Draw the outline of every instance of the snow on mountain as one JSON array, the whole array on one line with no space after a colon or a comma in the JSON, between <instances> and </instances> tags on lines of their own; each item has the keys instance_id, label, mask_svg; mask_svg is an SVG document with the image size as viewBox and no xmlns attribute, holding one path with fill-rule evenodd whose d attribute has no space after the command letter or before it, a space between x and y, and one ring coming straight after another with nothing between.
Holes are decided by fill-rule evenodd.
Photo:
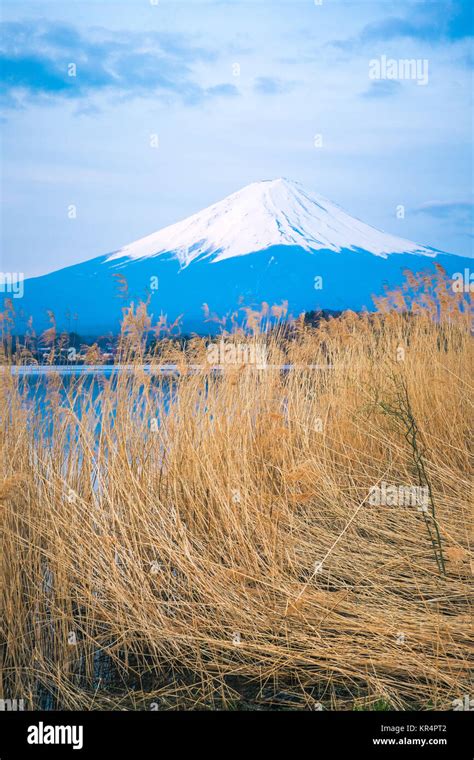
<instances>
[{"instance_id":1,"label":"snow on mountain","mask_svg":"<svg viewBox=\"0 0 474 760\"><path fill-rule=\"evenodd\" d=\"M173 252L183 267L200 257L209 257L213 263L267 249L273 246L297 246L306 250L328 250L336 252L361 249L383 258L392 253L412 253L433 256L436 252L429 248L383 232L347 214L343 209L319 195L306 191L300 183L281 178L275 180L255 182L182 221L164 228L124 247L110 256L107 261L124 258L137 259Z\"/></svg>"}]
</instances>

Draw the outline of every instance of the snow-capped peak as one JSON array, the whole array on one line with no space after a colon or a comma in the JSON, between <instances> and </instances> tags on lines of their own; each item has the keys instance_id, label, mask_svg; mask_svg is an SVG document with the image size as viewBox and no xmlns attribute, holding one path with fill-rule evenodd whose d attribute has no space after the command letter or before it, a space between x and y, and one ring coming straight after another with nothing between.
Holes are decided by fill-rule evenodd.
<instances>
[{"instance_id":1,"label":"snow-capped peak","mask_svg":"<svg viewBox=\"0 0 474 760\"><path fill-rule=\"evenodd\" d=\"M124 247L110 256L107 261L120 258L139 259L171 252L178 258L182 266L186 266L198 257L207 256L214 262L263 250L276 245L298 246L307 250L330 250L338 252L344 249L354 250L361 249L385 258L389 253L415 253L433 256L436 252L431 249L381 231L347 214L342 208L318 195L304 189L300 183L281 178L280 179L255 182L182 221L164 228Z\"/></svg>"}]
</instances>

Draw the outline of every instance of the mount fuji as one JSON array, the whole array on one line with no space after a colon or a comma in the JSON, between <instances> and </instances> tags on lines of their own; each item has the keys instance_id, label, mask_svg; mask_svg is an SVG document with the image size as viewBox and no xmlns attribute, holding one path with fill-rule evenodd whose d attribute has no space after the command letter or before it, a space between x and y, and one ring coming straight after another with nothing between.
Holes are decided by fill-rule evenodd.
<instances>
[{"instance_id":1,"label":"mount fuji","mask_svg":"<svg viewBox=\"0 0 474 760\"><path fill-rule=\"evenodd\" d=\"M125 246L117 251L25 281L23 300L14 303L17 313L17 332L23 332L18 322L33 317L33 328L38 332L49 326L47 309L55 314L58 329L68 329L67 315L77 315L76 331L85 336L118 331L123 308L129 301L150 298L149 312L157 319L163 313L171 323L181 314L181 332L215 333L220 326L206 317L209 312L224 317L247 306L258 309L263 301L271 305L288 301L288 311L294 315L319 308L339 310L373 308L372 294L382 294L384 285L395 286L403 282L405 270L432 270L436 261L451 275L469 265L470 260L382 232L351 216L335 204L289 180L277 179L253 183L200 212ZM119 297L117 276L126 279L128 302Z\"/></svg>"}]
</instances>

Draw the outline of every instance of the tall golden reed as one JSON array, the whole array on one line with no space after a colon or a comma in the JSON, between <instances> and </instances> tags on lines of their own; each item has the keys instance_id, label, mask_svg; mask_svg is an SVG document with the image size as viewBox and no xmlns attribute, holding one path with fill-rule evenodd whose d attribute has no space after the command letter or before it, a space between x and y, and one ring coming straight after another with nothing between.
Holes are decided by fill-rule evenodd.
<instances>
[{"instance_id":1,"label":"tall golden reed","mask_svg":"<svg viewBox=\"0 0 474 760\"><path fill-rule=\"evenodd\" d=\"M258 342L266 347L267 367L232 364L215 373L207 361L206 341L196 337L184 346L164 339L148 354L143 332L152 329L145 303L126 313L118 361L135 367L110 379L72 378L67 382L51 372L45 398L35 403L9 365L7 340L1 377L2 565L1 681L4 697L25 699L30 709L48 707L98 709L239 708L272 707L353 709L385 706L452 709L453 701L469 693L469 662L473 655L470 603L472 588L472 488L469 451L472 363L467 303L449 290L441 271L435 279L412 275L410 287L379 300L377 314L345 314L313 328L298 319L290 326L264 330L252 311L252 335L237 331L223 336L226 343ZM418 454L431 492L428 513L413 505L374 504L369 495L383 484L421 488ZM173 377L150 377L141 364L175 363L178 368ZM400 387L404 390L416 428L416 452L400 407ZM295 367L282 373L282 363Z\"/></svg>"}]
</instances>

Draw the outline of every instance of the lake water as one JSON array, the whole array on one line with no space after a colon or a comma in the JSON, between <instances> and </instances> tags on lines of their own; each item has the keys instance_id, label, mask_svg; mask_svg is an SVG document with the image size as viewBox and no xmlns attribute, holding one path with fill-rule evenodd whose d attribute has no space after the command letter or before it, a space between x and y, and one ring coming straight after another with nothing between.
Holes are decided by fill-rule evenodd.
<instances>
[{"instance_id":1,"label":"lake water","mask_svg":"<svg viewBox=\"0 0 474 760\"><path fill-rule=\"evenodd\" d=\"M93 408L96 414L100 419L100 395L103 389L103 379L109 381L113 389L118 378L131 377L138 370L152 377L151 392L156 389L156 414L157 418L166 413L177 387L175 380L180 374L180 367L175 364L153 365L118 365L83 365L79 366L53 365L30 365L14 366L6 368L0 367L0 373L7 371L19 377L19 386L24 393L25 403L32 413L40 413L47 425L51 422L51 406L48 401L48 394L52 390L59 394L64 405L70 407L80 420L86 410ZM285 373L301 369L332 371L332 365L326 365L266 365L264 369L254 369L260 373L269 370ZM219 376L230 367L219 365L210 367L206 365L206 369L211 371L214 376ZM203 365L194 364L186 366L186 371L197 374L202 371ZM142 389L134 387L135 400L138 406L141 397ZM204 394L207 383L204 377Z\"/></svg>"}]
</instances>

